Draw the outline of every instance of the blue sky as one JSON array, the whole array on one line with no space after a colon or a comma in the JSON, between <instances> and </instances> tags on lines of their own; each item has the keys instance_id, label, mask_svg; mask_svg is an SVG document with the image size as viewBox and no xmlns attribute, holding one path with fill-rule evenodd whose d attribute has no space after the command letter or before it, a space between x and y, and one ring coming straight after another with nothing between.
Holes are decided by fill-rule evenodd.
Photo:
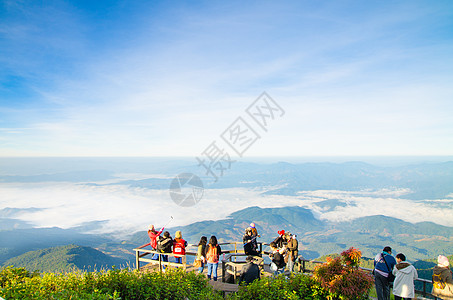
<instances>
[{"instance_id":1,"label":"blue sky","mask_svg":"<svg viewBox=\"0 0 453 300\"><path fill-rule=\"evenodd\" d=\"M248 156L381 155L453 155L453 1L445 1L276 1L146 1L0 1L0 156L197 156L221 134L265 90L285 111L285 115L270 124L268 132L261 132L262 138L247 151Z\"/></svg>"}]
</instances>

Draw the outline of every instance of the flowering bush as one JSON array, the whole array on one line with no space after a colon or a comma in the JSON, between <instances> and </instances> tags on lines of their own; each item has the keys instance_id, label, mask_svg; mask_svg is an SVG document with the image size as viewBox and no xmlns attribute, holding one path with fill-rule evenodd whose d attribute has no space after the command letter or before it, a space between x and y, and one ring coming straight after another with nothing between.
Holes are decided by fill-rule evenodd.
<instances>
[{"instance_id":1,"label":"flowering bush","mask_svg":"<svg viewBox=\"0 0 453 300\"><path fill-rule=\"evenodd\" d=\"M343 258L344 263L345 263L349 266L356 268L359 266L361 257L361 251L353 247L349 248L349 249L342 252L341 255Z\"/></svg>"},{"instance_id":2,"label":"flowering bush","mask_svg":"<svg viewBox=\"0 0 453 300\"><path fill-rule=\"evenodd\" d=\"M97 272L70 272L57 274L51 273L30 273L26 269L8 267L0 270L0 297L7 299L40 299L109 300L132 299L140 300L155 299L213 299L218 300L222 299L221 295L214 291L208 284L206 277L192 273L186 273L181 270L169 270L164 274L133 271L126 269L121 270L117 269Z\"/></svg>"},{"instance_id":3,"label":"flowering bush","mask_svg":"<svg viewBox=\"0 0 453 300\"><path fill-rule=\"evenodd\" d=\"M368 299L368 293L373 283L373 279L371 275L364 271L358 268L361 256L361 251L352 247L351 248L341 253L341 256L333 259L328 258L326 263L323 264L316 267L314 271L314 278L321 286L330 292L328 299L346 299L351 300Z\"/></svg>"}]
</instances>

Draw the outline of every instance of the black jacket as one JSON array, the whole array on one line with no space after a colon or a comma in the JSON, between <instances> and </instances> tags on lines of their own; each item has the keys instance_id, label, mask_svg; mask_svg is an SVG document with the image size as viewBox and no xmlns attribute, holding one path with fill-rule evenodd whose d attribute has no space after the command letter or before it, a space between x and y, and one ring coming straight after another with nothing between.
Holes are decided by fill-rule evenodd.
<instances>
[{"instance_id":1,"label":"black jacket","mask_svg":"<svg viewBox=\"0 0 453 300\"><path fill-rule=\"evenodd\" d=\"M160 252L165 253L172 253L172 249L173 241L171 237L167 238L166 238L159 236L158 240L157 241L157 248Z\"/></svg>"},{"instance_id":2,"label":"black jacket","mask_svg":"<svg viewBox=\"0 0 453 300\"><path fill-rule=\"evenodd\" d=\"M272 263L273 261L279 269L285 267L286 265L283 255L278 252L271 254L272 259Z\"/></svg>"},{"instance_id":3,"label":"black jacket","mask_svg":"<svg viewBox=\"0 0 453 300\"><path fill-rule=\"evenodd\" d=\"M238 280L238 283L245 282L246 284L250 284L252 282L256 279L260 279L260 271L259 266L251 262L249 262L244 265L242 269L241 274Z\"/></svg>"}]
</instances>

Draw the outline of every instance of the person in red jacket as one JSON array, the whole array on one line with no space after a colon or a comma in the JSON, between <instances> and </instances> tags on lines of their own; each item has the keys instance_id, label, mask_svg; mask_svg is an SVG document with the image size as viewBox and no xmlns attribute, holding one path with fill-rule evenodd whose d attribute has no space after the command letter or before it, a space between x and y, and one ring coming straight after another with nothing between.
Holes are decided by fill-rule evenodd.
<instances>
[{"instance_id":1,"label":"person in red jacket","mask_svg":"<svg viewBox=\"0 0 453 300\"><path fill-rule=\"evenodd\" d=\"M185 241L182 237L181 231L176 231L175 236L175 238L173 242L173 254L181 255L185 255L185 249L187 245L187 241ZM176 257L175 258L175 262L178 263L182 263L182 256Z\"/></svg>"},{"instance_id":2,"label":"person in red jacket","mask_svg":"<svg viewBox=\"0 0 453 300\"><path fill-rule=\"evenodd\" d=\"M153 250L156 251L157 249L157 237L163 232L164 228L164 227L158 232L157 233L153 225L149 225L148 230L148 235L150 239L150 244ZM159 256L157 255L159 254L154 254L152 257L153 260L157 260Z\"/></svg>"}]
</instances>

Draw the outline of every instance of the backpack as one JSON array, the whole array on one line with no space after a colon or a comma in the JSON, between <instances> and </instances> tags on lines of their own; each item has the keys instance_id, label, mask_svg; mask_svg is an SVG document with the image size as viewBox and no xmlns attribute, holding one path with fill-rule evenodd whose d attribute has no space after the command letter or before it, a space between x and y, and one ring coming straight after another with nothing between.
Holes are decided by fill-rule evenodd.
<instances>
[{"instance_id":1,"label":"backpack","mask_svg":"<svg viewBox=\"0 0 453 300\"><path fill-rule=\"evenodd\" d=\"M160 236L158 236L156 240L157 245L156 248L157 251L164 252L164 249L163 244L164 238Z\"/></svg>"},{"instance_id":2,"label":"backpack","mask_svg":"<svg viewBox=\"0 0 453 300\"><path fill-rule=\"evenodd\" d=\"M432 277L433 284L434 288L439 289L441 290L445 288L446 284L442 279L441 274L433 274Z\"/></svg>"},{"instance_id":3,"label":"backpack","mask_svg":"<svg viewBox=\"0 0 453 300\"><path fill-rule=\"evenodd\" d=\"M217 263L219 260L219 256L217 252L217 246L218 245L214 246L210 244L208 252L206 254L206 258L209 263Z\"/></svg>"},{"instance_id":4,"label":"backpack","mask_svg":"<svg viewBox=\"0 0 453 300\"><path fill-rule=\"evenodd\" d=\"M173 244L173 252L174 254L185 255L185 240L181 239L178 241L175 240Z\"/></svg>"}]
</instances>

